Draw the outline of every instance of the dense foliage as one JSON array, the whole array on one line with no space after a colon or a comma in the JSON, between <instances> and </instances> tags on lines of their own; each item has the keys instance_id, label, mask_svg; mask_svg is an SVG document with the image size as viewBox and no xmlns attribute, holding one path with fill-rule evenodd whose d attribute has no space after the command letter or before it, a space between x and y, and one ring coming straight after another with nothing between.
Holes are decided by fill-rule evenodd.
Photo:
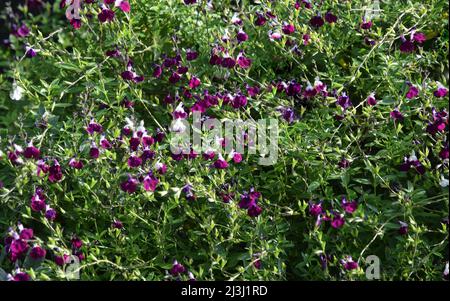
<instances>
[{"instance_id":1,"label":"dense foliage","mask_svg":"<svg viewBox=\"0 0 450 301\"><path fill-rule=\"evenodd\" d=\"M448 132L448 2L435 0L368 1L306 0L253 1L157 0L81 0L80 19L67 20L65 12L71 1L28 0L21 4L3 4L1 26L5 36L0 54L0 279L65 280L65 270L76 255L82 280L335 280L366 280L366 256L375 255L380 259L381 280L440 280L448 276L448 175L449 157ZM223 120L275 118L279 120L278 159L274 165L258 165L258 155L234 153L222 157L215 153L172 154L169 145L172 118L190 119L194 111Z\"/></svg>"}]
</instances>

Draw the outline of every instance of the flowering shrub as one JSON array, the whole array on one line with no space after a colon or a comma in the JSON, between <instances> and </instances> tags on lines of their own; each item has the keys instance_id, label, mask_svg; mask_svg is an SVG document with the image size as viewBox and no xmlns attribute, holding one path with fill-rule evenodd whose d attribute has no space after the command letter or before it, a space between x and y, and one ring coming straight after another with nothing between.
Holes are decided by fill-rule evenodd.
<instances>
[{"instance_id":1,"label":"flowering shrub","mask_svg":"<svg viewBox=\"0 0 450 301\"><path fill-rule=\"evenodd\" d=\"M448 118L448 4L444 1L325 1L291 0L269 1L106 0L62 1L29 0L3 4L0 79L0 280L54 280L67 278L67 268L75 263L82 280L366 280L367 256L374 255L380 259L380 280L448 280L448 169L449 163ZM201 113L202 120L278 119L277 160L272 165L259 165L259 156L235 149L229 153L191 148L187 154L171 152L171 137L185 129L195 113ZM234 142L226 137L216 140L222 147ZM246 150L255 142L244 134Z\"/></svg>"}]
</instances>

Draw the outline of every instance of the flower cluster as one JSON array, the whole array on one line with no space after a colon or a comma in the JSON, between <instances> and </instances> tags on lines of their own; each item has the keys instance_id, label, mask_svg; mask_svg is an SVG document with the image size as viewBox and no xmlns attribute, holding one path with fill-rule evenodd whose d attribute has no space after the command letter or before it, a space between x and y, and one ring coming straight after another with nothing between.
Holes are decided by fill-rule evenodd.
<instances>
[{"instance_id":1,"label":"flower cluster","mask_svg":"<svg viewBox=\"0 0 450 301\"><path fill-rule=\"evenodd\" d=\"M258 205L258 201L261 197L261 193L257 191L252 187L248 192L243 192L241 195L241 199L239 203L239 207L242 209L246 209L247 210L247 214L251 217L255 217L259 216L262 212L262 208Z\"/></svg>"},{"instance_id":2,"label":"flower cluster","mask_svg":"<svg viewBox=\"0 0 450 301\"><path fill-rule=\"evenodd\" d=\"M57 211L44 202L46 201L46 197L42 188L36 188L35 192L31 198L31 201L30 206L33 211L38 212L44 212L44 216L50 221L52 221L56 219L57 215Z\"/></svg>"},{"instance_id":3,"label":"flower cluster","mask_svg":"<svg viewBox=\"0 0 450 301\"><path fill-rule=\"evenodd\" d=\"M329 221L331 226L336 229L342 228L345 223L345 215L336 210L332 209L327 211L323 206L323 201L318 202L320 203L309 202L309 214L316 218L315 226L318 227L322 224L323 221ZM341 209L347 214L351 215L357 210L358 206L358 201L354 200L348 201L346 197L342 197L341 204Z\"/></svg>"},{"instance_id":4,"label":"flower cluster","mask_svg":"<svg viewBox=\"0 0 450 301\"><path fill-rule=\"evenodd\" d=\"M181 280L182 275L185 274L188 276L187 281L196 281L196 280L193 273L189 271L181 264L176 260L174 260L171 268L169 271L170 279L173 279L178 281Z\"/></svg>"}]
</instances>

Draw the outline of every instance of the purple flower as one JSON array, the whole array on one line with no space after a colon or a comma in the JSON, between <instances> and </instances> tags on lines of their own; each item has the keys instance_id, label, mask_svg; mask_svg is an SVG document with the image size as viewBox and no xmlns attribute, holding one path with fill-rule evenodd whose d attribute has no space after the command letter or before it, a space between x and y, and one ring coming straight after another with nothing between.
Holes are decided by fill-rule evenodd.
<instances>
[{"instance_id":1,"label":"purple flower","mask_svg":"<svg viewBox=\"0 0 450 301\"><path fill-rule=\"evenodd\" d=\"M134 82L138 84L139 83L143 82L145 78L143 75L136 75L133 79Z\"/></svg>"},{"instance_id":2,"label":"purple flower","mask_svg":"<svg viewBox=\"0 0 450 301\"><path fill-rule=\"evenodd\" d=\"M295 96L301 93L301 90L302 86L298 83L294 81L291 81L287 86L285 90L286 90L286 94L289 96Z\"/></svg>"},{"instance_id":3,"label":"purple flower","mask_svg":"<svg viewBox=\"0 0 450 301\"><path fill-rule=\"evenodd\" d=\"M34 195L31 198L31 209L34 211L38 212L44 210L46 205L45 204L45 197L43 194L43 193L36 191Z\"/></svg>"},{"instance_id":4,"label":"purple flower","mask_svg":"<svg viewBox=\"0 0 450 301\"><path fill-rule=\"evenodd\" d=\"M8 158L14 166L15 165L20 165L24 163L21 157L18 156L21 154L21 153L17 151L8 151Z\"/></svg>"},{"instance_id":5,"label":"purple flower","mask_svg":"<svg viewBox=\"0 0 450 301\"><path fill-rule=\"evenodd\" d=\"M395 108L394 110L390 112L390 116L392 119L402 121L404 117L402 113L397 109L399 108Z\"/></svg>"},{"instance_id":6,"label":"purple flower","mask_svg":"<svg viewBox=\"0 0 450 301\"><path fill-rule=\"evenodd\" d=\"M406 235L408 232L408 224L404 222L400 221L399 222L400 226L398 230L399 234L402 235Z\"/></svg>"},{"instance_id":7,"label":"purple flower","mask_svg":"<svg viewBox=\"0 0 450 301\"><path fill-rule=\"evenodd\" d=\"M63 256L55 256L55 262L58 266L62 266L66 263L66 259L70 257L69 256L64 254Z\"/></svg>"},{"instance_id":8,"label":"purple flower","mask_svg":"<svg viewBox=\"0 0 450 301\"><path fill-rule=\"evenodd\" d=\"M304 45L308 45L310 41L310 36L309 34L305 34L302 36L303 42Z\"/></svg>"},{"instance_id":9,"label":"purple flower","mask_svg":"<svg viewBox=\"0 0 450 301\"><path fill-rule=\"evenodd\" d=\"M419 92L418 88L414 86L411 84L409 84L409 89L406 95L406 98L411 99L415 98L419 93Z\"/></svg>"},{"instance_id":10,"label":"purple flower","mask_svg":"<svg viewBox=\"0 0 450 301\"><path fill-rule=\"evenodd\" d=\"M336 16L332 13L330 11L327 11L326 15L325 13L325 19L329 24L337 22L337 16Z\"/></svg>"},{"instance_id":11,"label":"purple flower","mask_svg":"<svg viewBox=\"0 0 450 301\"><path fill-rule=\"evenodd\" d=\"M70 20L70 24L71 24L73 28L77 30L81 28L82 24L82 21L79 19L74 18Z\"/></svg>"},{"instance_id":12,"label":"purple flower","mask_svg":"<svg viewBox=\"0 0 450 301\"><path fill-rule=\"evenodd\" d=\"M128 160L127 163L129 167L134 168L138 167L142 164L142 160L141 158L134 155L131 155Z\"/></svg>"},{"instance_id":13,"label":"purple flower","mask_svg":"<svg viewBox=\"0 0 450 301\"><path fill-rule=\"evenodd\" d=\"M48 220L52 221L56 219L57 215L57 214L56 210L55 210L49 206L47 204L46 209L45 216Z\"/></svg>"},{"instance_id":14,"label":"purple flower","mask_svg":"<svg viewBox=\"0 0 450 301\"><path fill-rule=\"evenodd\" d=\"M282 36L283 37L280 32L276 31L275 32L271 31L269 31L269 37L270 41L281 40Z\"/></svg>"},{"instance_id":15,"label":"purple flower","mask_svg":"<svg viewBox=\"0 0 450 301\"><path fill-rule=\"evenodd\" d=\"M23 225L19 224L20 236L21 239L28 240L32 239L34 235L33 230L30 228L23 228Z\"/></svg>"},{"instance_id":16,"label":"purple flower","mask_svg":"<svg viewBox=\"0 0 450 301\"><path fill-rule=\"evenodd\" d=\"M319 94L319 91L322 95L322 96L326 97L328 94L327 90L327 86L318 78L320 77L316 77L315 80L314 84L314 88Z\"/></svg>"},{"instance_id":17,"label":"purple flower","mask_svg":"<svg viewBox=\"0 0 450 301\"><path fill-rule=\"evenodd\" d=\"M181 78L181 77L178 73L174 72L173 72L171 76L169 78L169 82L172 84L174 84L178 82Z\"/></svg>"},{"instance_id":18,"label":"purple flower","mask_svg":"<svg viewBox=\"0 0 450 301\"><path fill-rule=\"evenodd\" d=\"M276 15L269 10L266 12L266 16L271 19L275 19L276 17Z\"/></svg>"},{"instance_id":19,"label":"purple flower","mask_svg":"<svg viewBox=\"0 0 450 301\"><path fill-rule=\"evenodd\" d=\"M283 33L289 35L295 32L295 26L293 24L285 23L284 23L282 27L282 29Z\"/></svg>"},{"instance_id":20,"label":"purple flower","mask_svg":"<svg viewBox=\"0 0 450 301\"><path fill-rule=\"evenodd\" d=\"M71 240L72 248L77 249L81 248L83 244L83 241L79 238L77 236L73 236Z\"/></svg>"},{"instance_id":21,"label":"purple flower","mask_svg":"<svg viewBox=\"0 0 450 301\"><path fill-rule=\"evenodd\" d=\"M130 194L133 194L135 191L136 193L137 186L139 182L138 180L134 178L129 175L127 180L121 183L120 186L121 190Z\"/></svg>"},{"instance_id":22,"label":"purple flower","mask_svg":"<svg viewBox=\"0 0 450 301\"><path fill-rule=\"evenodd\" d=\"M189 82L189 88L194 89L198 87L201 83L200 79L194 76L192 76Z\"/></svg>"},{"instance_id":23,"label":"purple flower","mask_svg":"<svg viewBox=\"0 0 450 301\"><path fill-rule=\"evenodd\" d=\"M372 21L368 20L370 21L367 21L363 19L363 21L360 26L362 30L363 29L366 30L370 29L373 25Z\"/></svg>"},{"instance_id":24,"label":"purple flower","mask_svg":"<svg viewBox=\"0 0 450 301\"><path fill-rule=\"evenodd\" d=\"M155 157L156 153L154 151L150 150L148 146L146 146L142 153L140 157L142 160L142 164L144 164L149 160L153 160Z\"/></svg>"},{"instance_id":25,"label":"purple flower","mask_svg":"<svg viewBox=\"0 0 450 301\"><path fill-rule=\"evenodd\" d=\"M352 201L347 201L346 197L343 197L341 203L342 207L346 213L347 213L351 214L355 212L358 207L358 203L356 200Z\"/></svg>"},{"instance_id":26,"label":"purple flower","mask_svg":"<svg viewBox=\"0 0 450 301\"><path fill-rule=\"evenodd\" d=\"M32 142L30 142L25 150L23 154L25 158L29 158L27 159L33 158L36 160L38 160L40 156L40 150L34 146L33 146Z\"/></svg>"},{"instance_id":27,"label":"purple flower","mask_svg":"<svg viewBox=\"0 0 450 301\"><path fill-rule=\"evenodd\" d=\"M241 18L240 19L237 13L235 13L232 18L231 21L231 23L235 25L242 26L243 24L243 22Z\"/></svg>"},{"instance_id":28,"label":"purple flower","mask_svg":"<svg viewBox=\"0 0 450 301\"><path fill-rule=\"evenodd\" d=\"M346 270L353 270L358 268L358 263L353 261L345 263L344 267L345 267Z\"/></svg>"},{"instance_id":29,"label":"purple flower","mask_svg":"<svg viewBox=\"0 0 450 301\"><path fill-rule=\"evenodd\" d=\"M104 135L103 134L100 140L100 146L104 149L111 149L112 147L111 143L106 139Z\"/></svg>"},{"instance_id":30,"label":"purple flower","mask_svg":"<svg viewBox=\"0 0 450 301\"><path fill-rule=\"evenodd\" d=\"M293 108L288 108L282 107L277 109L281 114L281 115L285 121L286 120L289 123L293 123L296 118L297 120L297 116L296 116Z\"/></svg>"},{"instance_id":31,"label":"purple flower","mask_svg":"<svg viewBox=\"0 0 450 301\"><path fill-rule=\"evenodd\" d=\"M120 56L121 54L120 50L117 48L115 49L106 51L106 55L110 57L116 58Z\"/></svg>"},{"instance_id":32,"label":"purple flower","mask_svg":"<svg viewBox=\"0 0 450 301\"><path fill-rule=\"evenodd\" d=\"M25 253L29 248L29 247L26 241L22 239L18 238L20 239L13 239L10 244L8 250L9 248L9 253L11 261L15 262L18 259L23 255L25 254Z\"/></svg>"},{"instance_id":33,"label":"purple flower","mask_svg":"<svg viewBox=\"0 0 450 301\"><path fill-rule=\"evenodd\" d=\"M171 156L173 160L177 161L181 161L183 159L183 155L182 153L178 154L171 153Z\"/></svg>"},{"instance_id":34,"label":"purple flower","mask_svg":"<svg viewBox=\"0 0 450 301\"><path fill-rule=\"evenodd\" d=\"M61 168L58 161L56 160L54 160L54 164L49 168L49 173L48 180L52 183L59 182L62 178L63 176Z\"/></svg>"},{"instance_id":35,"label":"purple flower","mask_svg":"<svg viewBox=\"0 0 450 301\"><path fill-rule=\"evenodd\" d=\"M309 203L309 214L316 217L323 213L322 202L321 200L318 204L317 204L310 202Z\"/></svg>"},{"instance_id":36,"label":"purple flower","mask_svg":"<svg viewBox=\"0 0 450 301\"><path fill-rule=\"evenodd\" d=\"M353 260L351 256L347 256L339 262L343 265L345 270L353 270L358 268L358 263L354 261Z\"/></svg>"},{"instance_id":37,"label":"purple flower","mask_svg":"<svg viewBox=\"0 0 450 301\"><path fill-rule=\"evenodd\" d=\"M319 258L321 265L322 269L325 270L326 270L328 266L328 262L332 262L333 258L331 255L327 255L323 253L321 253Z\"/></svg>"},{"instance_id":38,"label":"purple flower","mask_svg":"<svg viewBox=\"0 0 450 301\"><path fill-rule=\"evenodd\" d=\"M211 56L209 62L212 65L221 65L222 63L222 58L217 55L214 51L212 51Z\"/></svg>"},{"instance_id":39,"label":"purple flower","mask_svg":"<svg viewBox=\"0 0 450 301\"><path fill-rule=\"evenodd\" d=\"M371 38L365 37L364 39L364 43L369 46L374 46L376 43L376 41L374 40L369 39Z\"/></svg>"},{"instance_id":40,"label":"purple flower","mask_svg":"<svg viewBox=\"0 0 450 301\"><path fill-rule=\"evenodd\" d=\"M115 12L112 10L106 7L105 6L99 14L98 13L98 18L101 23L104 23L109 21L111 22L114 20Z\"/></svg>"},{"instance_id":41,"label":"purple flower","mask_svg":"<svg viewBox=\"0 0 450 301\"><path fill-rule=\"evenodd\" d=\"M89 153L89 154L92 159L96 159L99 158L100 151L96 145L95 142L92 141L91 146Z\"/></svg>"},{"instance_id":42,"label":"purple flower","mask_svg":"<svg viewBox=\"0 0 450 301\"><path fill-rule=\"evenodd\" d=\"M441 151L440 150L439 157L444 160L446 159L449 159L450 151L448 146L444 147Z\"/></svg>"},{"instance_id":43,"label":"purple flower","mask_svg":"<svg viewBox=\"0 0 450 301\"><path fill-rule=\"evenodd\" d=\"M153 77L158 78L161 76L163 70L161 66L160 65L156 65L153 71Z\"/></svg>"},{"instance_id":44,"label":"purple flower","mask_svg":"<svg viewBox=\"0 0 450 301\"><path fill-rule=\"evenodd\" d=\"M88 125L86 129L89 134L91 135L95 132L100 133L104 130L103 129L101 125L97 123L92 120Z\"/></svg>"},{"instance_id":45,"label":"purple flower","mask_svg":"<svg viewBox=\"0 0 450 301\"><path fill-rule=\"evenodd\" d=\"M344 215L338 213L334 213L334 214L333 218L331 222L331 226L336 229L338 229L342 227L345 223Z\"/></svg>"},{"instance_id":46,"label":"purple flower","mask_svg":"<svg viewBox=\"0 0 450 301\"><path fill-rule=\"evenodd\" d=\"M214 167L218 169L224 169L228 168L228 162L223 158L221 154L219 154L218 158L214 163Z\"/></svg>"},{"instance_id":47,"label":"purple flower","mask_svg":"<svg viewBox=\"0 0 450 301\"><path fill-rule=\"evenodd\" d=\"M375 93L371 93L367 98L366 100L369 105L372 106L376 105L377 104L377 100L375 98Z\"/></svg>"},{"instance_id":48,"label":"purple flower","mask_svg":"<svg viewBox=\"0 0 450 301\"><path fill-rule=\"evenodd\" d=\"M428 133L434 135L439 132L443 132L445 129L448 122L447 112L444 110L439 112L438 113L434 107L432 108L433 120L433 121L429 123L426 129Z\"/></svg>"},{"instance_id":49,"label":"purple flower","mask_svg":"<svg viewBox=\"0 0 450 301\"><path fill-rule=\"evenodd\" d=\"M426 35L424 33L420 32L415 32L412 36L412 40L420 44L424 43L426 40Z\"/></svg>"},{"instance_id":50,"label":"purple flower","mask_svg":"<svg viewBox=\"0 0 450 301\"><path fill-rule=\"evenodd\" d=\"M26 50L25 54L27 58L32 58L36 56L37 55L37 51L31 47L27 46L26 49Z\"/></svg>"},{"instance_id":51,"label":"purple flower","mask_svg":"<svg viewBox=\"0 0 450 301\"><path fill-rule=\"evenodd\" d=\"M186 59L189 61L195 60L198 56L198 52L194 51L195 50L188 49L186 52Z\"/></svg>"},{"instance_id":52,"label":"purple flower","mask_svg":"<svg viewBox=\"0 0 450 301\"><path fill-rule=\"evenodd\" d=\"M145 135L142 138L142 143L144 147L153 145L155 143L155 139L151 136Z\"/></svg>"},{"instance_id":53,"label":"purple flower","mask_svg":"<svg viewBox=\"0 0 450 301\"><path fill-rule=\"evenodd\" d=\"M39 178L41 175L41 173L47 174L49 171L50 167L46 164L44 160L41 159L36 162L37 169L37 173L36 173Z\"/></svg>"},{"instance_id":54,"label":"purple flower","mask_svg":"<svg viewBox=\"0 0 450 301\"><path fill-rule=\"evenodd\" d=\"M74 158L72 158L69 162L69 166L72 167L76 169L82 169L84 165L83 165L82 161L78 161Z\"/></svg>"},{"instance_id":55,"label":"purple flower","mask_svg":"<svg viewBox=\"0 0 450 301\"><path fill-rule=\"evenodd\" d=\"M186 270L184 266L177 262L177 260L175 260L170 271L169 271L172 276L178 276L178 275L186 272Z\"/></svg>"},{"instance_id":56,"label":"purple flower","mask_svg":"<svg viewBox=\"0 0 450 301\"><path fill-rule=\"evenodd\" d=\"M143 186L146 191L155 191L159 181L152 173L148 173L150 174L147 174L143 181Z\"/></svg>"},{"instance_id":57,"label":"purple flower","mask_svg":"<svg viewBox=\"0 0 450 301\"><path fill-rule=\"evenodd\" d=\"M180 102L172 114L173 118L176 119L183 119L187 118L188 114L184 109L183 106L183 104L184 103Z\"/></svg>"},{"instance_id":58,"label":"purple flower","mask_svg":"<svg viewBox=\"0 0 450 301\"><path fill-rule=\"evenodd\" d=\"M25 272L19 272L15 274L13 278L13 281L30 281L31 279L31 277Z\"/></svg>"},{"instance_id":59,"label":"purple flower","mask_svg":"<svg viewBox=\"0 0 450 301\"><path fill-rule=\"evenodd\" d=\"M305 89L303 93L303 96L307 98L314 97L317 93L317 91L309 82L308 85Z\"/></svg>"},{"instance_id":60,"label":"purple flower","mask_svg":"<svg viewBox=\"0 0 450 301\"><path fill-rule=\"evenodd\" d=\"M236 37L239 43L240 42L244 42L248 40L248 36L247 33L246 33L241 29L240 29L237 34Z\"/></svg>"},{"instance_id":61,"label":"purple flower","mask_svg":"<svg viewBox=\"0 0 450 301\"><path fill-rule=\"evenodd\" d=\"M410 41L403 38L402 44L400 46L400 51L403 53L410 53L414 51L415 49L415 45Z\"/></svg>"},{"instance_id":62,"label":"purple flower","mask_svg":"<svg viewBox=\"0 0 450 301\"><path fill-rule=\"evenodd\" d=\"M324 25L324 21L322 17L319 15L317 15L313 17L310 20L310 25L316 28L319 28L323 26Z\"/></svg>"},{"instance_id":63,"label":"purple flower","mask_svg":"<svg viewBox=\"0 0 450 301\"><path fill-rule=\"evenodd\" d=\"M214 159L216 154L215 153L214 151L210 150L206 150L203 154L203 158L206 160L210 160Z\"/></svg>"},{"instance_id":64,"label":"purple flower","mask_svg":"<svg viewBox=\"0 0 450 301\"><path fill-rule=\"evenodd\" d=\"M24 24L22 24L13 34L17 36L18 37L25 37L29 35L30 31L30 29Z\"/></svg>"},{"instance_id":65,"label":"purple flower","mask_svg":"<svg viewBox=\"0 0 450 301\"><path fill-rule=\"evenodd\" d=\"M252 61L252 60L244 55L243 52L239 52L241 53L237 56L237 63L241 68L246 69L250 68Z\"/></svg>"},{"instance_id":66,"label":"purple flower","mask_svg":"<svg viewBox=\"0 0 450 301\"><path fill-rule=\"evenodd\" d=\"M182 191L185 195L185 196L188 201L192 201L196 199L196 197L194 193L193 194L192 186L190 184L186 184L182 189Z\"/></svg>"},{"instance_id":67,"label":"purple flower","mask_svg":"<svg viewBox=\"0 0 450 301\"><path fill-rule=\"evenodd\" d=\"M244 192L241 196L241 200L239 204L239 207L242 209L248 209L255 205L257 201L261 196L262 195L258 192L252 187L248 193L246 192Z\"/></svg>"},{"instance_id":68,"label":"purple flower","mask_svg":"<svg viewBox=\"0 0 450 301\"><path fill-rule=\"evenodd\" d=\"M166 173L167 171L167 166L163 163L158 162L158 163L155 164L155 167L158 173L162 175Z\"/></svg>"},{"instance_id":69,"label":"purple flower","mask_svg":"<svg viewBox=\"0 0 450 301\"><path fill-rule=\"evenodd\" d=\"M163 66L166 68L170 68L177 65L177 59L175 58L166 57L163 62Z\"/></svg>"},{"instance_id":70,"label":"purple flower","mask_svg":"<svg viewBox=\"0 0 450 301\"><path fill-rule=\"evenodd\" d=\"M436 91L434 91L434 96L439 97L437 98L442 98L446 96L448 93L448 89L444 87L441 83L438 83L438 86Z\"/></svg>"},{"instance_id":71,"label":"purple flower","mask_svg":"<svg viewBox=\"0 0 450 301\"><path fill-rule=\"evenodd\" d=\"M260 93L260 89L258 85L252 86L247 85L247 92L250 97L254 97L258 95Z\"/></svg>"},{"instance_id":72,"label":"purple flower","mask_svg":"<svg viewBox=\"0 0 450 301\"><path fill-rule=\"evenodd\" d=\"M186 74L188 72L189 68L186 66L181 66L179 67L178 67L176 72L181 75L184 74Z\"/></svg>"},{"instance_id":73,"label":"purple flower","mask_svg":"<svg viewBox=\"0 0 450 301\"><path fill-rule=\"evenodd\" d=\"M267 20L263 14L259 13L258 12L254 23L257 26L263 26L266 22Z\"/></svg>"},{"instance_id":74,"label":"purple flower","mask_svg":"<svg viewBox=\"0 0 450 301\"><path fill-rule=\"evenodd\" d=\"M45 249L44 249L39 246L36 246L32 248L30 252L30 257L34 259L34 260L38 260L44 258L46 254L46 253Z\"/></svg>"},{"instance_id":75,"label":"purple flower","mask_svg":"<svg viewBox=\"0 0 450 301\"><path fill-rule=\"evenodd\" d=\"M247 97L245 95L238 93L240 94L235 95L231 103L232 107L235 108L239 108L243 107L247 105Z\"/></svg>"},{"instance_id":76,"label":"purple flower","mask_svg":"<svg viewBox=\"0 0 450 301\"><path fill-rule=\"evenodd\" d=\"M255 203L248 208L247 212L250 217L255 217L259 216L262 212L262 208Z\"/></svg>"},{"instance_id":77,"label":"purple flower","mask_svg":"<svg viewBox=\"0 0 450 301\"><path fill-rule=\"evenodd\" d=\"M221 65L224 69L225 68L231 69L234 68L236 64L236 60L228 55L224 56L221 61Z\"/></svg>"},{"instance_id":78,"label":"purple flower","mask_svg":"<svg viewBox=\"0 0 450 301\"><path fill-rule=\"evenodd\" d=\"M401 166L400 164L399 170L405 172L409 171L410 167L414 167L417 172L421 175L422 175L426 172L425 168L417 158L414 153L413 151L411 155L409 158L405 157L404 160L404 162Z\"/></svg>"},{"instance_id":79,"label":"purple flower","mask_svg":"<svg viewBox=\"0 0 450 301\"><path fill-rule=\"evenodd\" d=\"M349 162L346 158L342 158L340 162L338 164L339 167L344 169L350 167L350 160Z\"/></svg>"},{"instance_id":80,"label":"purple flower","mask_svg":"<svg viewBox=\"0 0 450 301\"><path fill-rule=\"evenodd\" d=\"M135 76L135 75L132 71L128 70L127 71L123 71L121 74L121 77L125 80L133 80Z\"/></svg>"},{"instance_id":81,"label":"purple flower","mask_svg":"<svg viewBox=\"0 0 450 301\"><path fill-rule=\"evenodd\" d=\"M39 196L35 195L33 195L30 206L33 211L38 212L44 210L46 206L45 200L39 198Z\"/></svg>"},{"instance_id":82,"label":"purple flower","mask_svg":"<svg viewBox=\"0 0 450 301\"><path fill-rule=\"evenodd\" d=\"M116 0L115 2L115 6L120 8L124 13L129 13L131 9L131 7L128 1L124 0Z\"/></svg>"},{"instance_id":83,"label":"purple flower","mask_svg":"<svg viewBox=\"0 0 450 301\"><path fill-rule=\"evenodd\" d=\"M130 138L129 143L130 149L133 151L137 151L138 148L141 143L141 140L134 132L133 137Z\"/></svg>"},{"instance_id":84,"label":"purple flower","mask_svg":"<svg viewBox=\"0 0 450 301\"><path fill-rule=\"evenodd\" d=\"M337 102L345 111L347 108L352 106L352 103L350 99L346 94L347 93L343 92L342 95L339 96Z\"/></svg>"},{"instance_id":85,"label":"purple flower","mask_svg":"<svg viewBox=\"0 0 450 301\"><path fill-rule=\"evenodd\" d=\"M116 229L123 229L124 225L123 224L120 220L114 220L112 223L112 227Z\"/></svg>"}]
</instances>

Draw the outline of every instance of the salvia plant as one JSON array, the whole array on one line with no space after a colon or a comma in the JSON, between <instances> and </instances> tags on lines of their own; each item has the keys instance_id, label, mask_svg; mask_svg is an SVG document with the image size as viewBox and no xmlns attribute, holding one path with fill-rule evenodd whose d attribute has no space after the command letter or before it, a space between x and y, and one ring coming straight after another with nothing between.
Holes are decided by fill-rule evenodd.
<instances>
[{"instance_id":1,"label":"salvia plant","mask_svg":"<svg viewBox=\"0 0 450 301\"><path fill-rule=\"evenodd\" d=\"M379 280L448 280L449 142L448 138L449 70L448 1L330 0L222 0L29 0L1 2L0 19L0 280L15 281L44 280L367 280L368 255L379 258ZM277 134L261 137L244 128L231 135L221 135L216 126L204 126L213 120L255 122L264 119ZM201 116L201 140L210 142L211 147L200 148L188 141L187 151L173 152L173 139L190 129L195 115ZM269 164L260 164L263 139L275 147L276 159ZM239 139L244 149L234 146Z\"/></svg>"}]
</instances>

